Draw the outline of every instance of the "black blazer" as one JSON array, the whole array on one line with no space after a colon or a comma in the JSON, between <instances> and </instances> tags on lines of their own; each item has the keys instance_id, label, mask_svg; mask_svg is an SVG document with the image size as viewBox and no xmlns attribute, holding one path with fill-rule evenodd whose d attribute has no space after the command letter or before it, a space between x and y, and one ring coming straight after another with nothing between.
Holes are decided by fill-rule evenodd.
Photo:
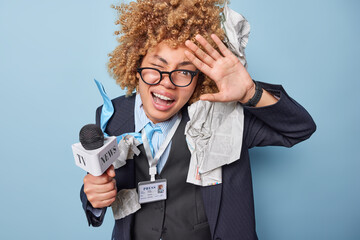
<instances>
[{"instance_id":1,"label":"black blazer","mask_svg":"<svg viewBox=\"0 0 360 240\"><path fill-rule=\"evenodd\" d=\"M306 110L289 96L280 85L272 85L260 82L261 87L281 98L275 105L259 108L244 107L244 129L242 150L238 160L229 165L223 166L222 171L222 184L202 188L203 202L211 232L212 239L236 240L257 239L255 228L254 205L251 173L248 149L257 146L282 146L289 147L310 137L316 129L316 125ZM115 111L107 126L106 133L116 136L126 132L133 132L135 128L134 123L134 110L135 96L127 98L123 96L113 100ZM116 180L118 190L126 188L135 188L134 162L129 159L126 165L116 170ZM112 239L121 240L129 240L131 236L132 215L119 220L116 219ZM102 209L101 217L95 217L88 209L89 203L82 187L80 194L81 200L90 226L101 226L107 208ZM99 123L101 107L97 109L96 122ZM184 112L187 118L187 111L185 107Z\"/></svg>"}]
</instances>

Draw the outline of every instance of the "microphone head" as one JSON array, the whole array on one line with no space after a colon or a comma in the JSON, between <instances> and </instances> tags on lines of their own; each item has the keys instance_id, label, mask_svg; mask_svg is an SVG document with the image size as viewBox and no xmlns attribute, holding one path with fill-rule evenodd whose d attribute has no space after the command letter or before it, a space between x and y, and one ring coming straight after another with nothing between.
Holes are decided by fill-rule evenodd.
<instances>
[{"instance_id":1,"label":"microphone head","mask_svg":"<svg viewBox=\"0 0 360 240\"><path fill-rule=\"evenodd\" d=\"M99 148L103 146L104 144L104 135L100 127L94 124L86 124L88 125L83 126L79 133L79 139L82 146L87 150L94 150Z\"/></svg>"}]
</instances>

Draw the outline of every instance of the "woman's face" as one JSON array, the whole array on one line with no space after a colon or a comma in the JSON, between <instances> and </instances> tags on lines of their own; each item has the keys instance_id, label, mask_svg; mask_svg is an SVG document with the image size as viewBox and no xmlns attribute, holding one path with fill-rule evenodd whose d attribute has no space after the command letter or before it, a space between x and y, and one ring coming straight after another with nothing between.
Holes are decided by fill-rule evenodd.
<instances>
[{"instance_id":1,"label":"woman's face","mask_svg":"<svg viewBox=\"0 0 360 240\"><path fill-rule=\"evenodd\" d=\"M178 87L172 84L169 78L168 74L163 74L163 77L161 81L158 85L148 85L141 80L139 72L136 77L139 79L138 93L140 94L144 110L148 118L154 123L166 121L176 114L188 101L192 95L196 86L198 75L198 73L193 79L192 83L186 87ZM187 47L180 47L173 49L164 43L160 43L155 47L148 51L148 52L144 57L142 61L141 67L148 67L155 68L161 71L168 71L168 72L179 69L195 71L196 67L186 58L184 53Z\"/></svg>"}]
</instances>

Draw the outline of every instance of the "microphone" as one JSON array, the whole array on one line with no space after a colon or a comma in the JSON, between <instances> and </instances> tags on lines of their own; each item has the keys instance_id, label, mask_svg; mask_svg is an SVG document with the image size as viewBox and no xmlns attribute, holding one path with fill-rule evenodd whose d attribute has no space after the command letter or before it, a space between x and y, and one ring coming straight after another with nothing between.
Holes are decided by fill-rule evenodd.
<instances>
[{"instance_id":1,"label":"microphone","mask_svg":"<svg viewBox=\"0 0 360 240\"><path fill-rule=\"evenodd\" d=\"M94 124L88 124L83 126L79 133L79 137L80 143L76 143L72 145L73 153L76 165L88 172L94 176L98 176L102 175L119 156L120 152L118 148L116 137L113 136L105 138L101 128Z\"/></svg>"}]
</instances>

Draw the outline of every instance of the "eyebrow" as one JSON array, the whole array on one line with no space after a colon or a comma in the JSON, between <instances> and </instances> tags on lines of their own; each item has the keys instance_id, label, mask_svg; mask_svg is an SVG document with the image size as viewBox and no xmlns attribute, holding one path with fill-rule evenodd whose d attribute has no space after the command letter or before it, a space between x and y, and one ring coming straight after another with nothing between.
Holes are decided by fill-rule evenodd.
<instances>
[{"instance_id":1,"label":"eyebrow","mask_svg":"<svg viewBox=\"0 0 360 240\"><path fill-rule=\"evenodd\" d=\"M156 58L162 62L167 65L168 65L170 64L166 61L167 60L163 58L158 55L155 55L152 57ZM182 66L193 65L193 66L195 65L191 62L189 61L185 61L180 63L176 66L180 66L178 67Z\"/></svg>"},{"instance_id":2,"label":"eyebrow","mask_svg":"<svg viewBox=\"0 0 360 240\"><path fill-rule=\"evenodd\" d=\"M168 65L168 62L163 58L158 55L154 55L154 58L156 58L165 64Z\"/></svg>"},{"instance_id":3,"label":"eyebrow","mask_svg":"<svg viewBox=\"0 0 360 240\"><path fill-rule=\"evenodd\" d=\"M189 61L186 61L179 63L178 66L184 66L191 65L195 65L191 62Z\"/></svg>"}]
</instances>

